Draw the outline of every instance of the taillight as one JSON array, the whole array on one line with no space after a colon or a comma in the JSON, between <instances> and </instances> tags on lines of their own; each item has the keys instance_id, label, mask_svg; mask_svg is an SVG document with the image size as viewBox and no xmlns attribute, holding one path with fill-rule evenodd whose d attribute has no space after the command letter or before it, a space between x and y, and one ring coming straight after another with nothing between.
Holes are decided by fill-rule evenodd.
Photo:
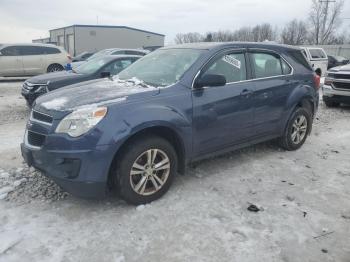
<instances>
[{"instance_id":1,"label":"taillight","mask_svg":"<svg viewBox=\"0 0 350 262\"><path fill-rule=\"evenodd\" d=\"M69 60L72 60L72 58L70 54L68 54L67 57Z\"/></svg>"},{"instance_id":2,"label":"taillight","mask_svg":"<svg viewBox=\"0 0 350 262\"><path fill-rule=\"evenodd\" d=\"M320 80L321 80L319 75L315 73L314 74L314 80L315 88L318 89L320 88Z\"/></svg>"}]
</instances>

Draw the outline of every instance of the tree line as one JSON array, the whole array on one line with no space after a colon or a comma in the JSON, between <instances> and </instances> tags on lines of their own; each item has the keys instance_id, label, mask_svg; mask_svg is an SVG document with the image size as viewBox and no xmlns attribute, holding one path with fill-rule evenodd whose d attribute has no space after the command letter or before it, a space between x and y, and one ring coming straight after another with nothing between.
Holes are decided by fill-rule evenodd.
<instances>
[{"instance_id":1,"label":"tree line","mask_svg":"<svg viewBox=\"0 0 350 262\"><path fill-rule=\"evenodd\" d=\"M338 29L341 23L341 19L340 15L344 5L344 0L330 1L326 1L312 0L312 4L310 9L308 18L305 20L301 20L293 19L281 28L275 27L268 23L261 24L251 27L248 26L242 27L236 30L222 30L210 32L203 34L197 32L181 33L177 34L174 40L176 44L198 42L215 42L238 41L249 41L253 42L272 41L279 42L285 44L296 45L309 44L313 45L328 44L339 44L350 43L350 38L347 38L345 32L341 33Z\"/></svg>"}]
</instances>

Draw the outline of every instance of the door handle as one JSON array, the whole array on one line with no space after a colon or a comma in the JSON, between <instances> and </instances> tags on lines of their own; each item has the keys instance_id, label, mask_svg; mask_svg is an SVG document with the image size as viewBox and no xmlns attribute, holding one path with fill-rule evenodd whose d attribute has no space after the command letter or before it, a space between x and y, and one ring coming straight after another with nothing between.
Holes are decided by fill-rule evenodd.
<instances>
[{"instance_id":1,"label":"door handle","mask_svg":"<svg viewBox=\"0 0 350 262\"><path fill-rule=\"evenodd\" d=\"M245 89L240 93L241 96L245 96L248 97L254 93L254 91L249 89Z\"/></svg>"}]
</instances>

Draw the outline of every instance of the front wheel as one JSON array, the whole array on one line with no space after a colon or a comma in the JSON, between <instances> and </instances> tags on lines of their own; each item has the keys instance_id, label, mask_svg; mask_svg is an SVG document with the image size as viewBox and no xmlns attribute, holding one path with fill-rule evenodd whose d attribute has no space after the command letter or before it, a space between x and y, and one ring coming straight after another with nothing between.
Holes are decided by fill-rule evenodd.
<instances>
[{"instance_id":1,"label":"front wheel","mask_svg":"<svg viewBox=\"0 0 350 262\"><path fill-rule=\"evenodd\" d=\"M304 108L297 108L294 112L289 120L283 136L280 139L280 145L287 150L291 150L290 151L299 149L304 143L311 129L312 121L311 114Z\"/></svg>"},{"instance_id":2,"label":"front wheel","mask_svg":"<svg viewBox=\"0 0 350 262\"><path fill-rule=\"evenodd\" d=\"M177 155L172 145L165 139L158 137L147 137L149 138L140 139L128 144L122 153L120 159L117 164L116 181L121 197L129 203L137 205L151 202L159 198L168 191L177 169Z\"/></svg>"}]
</instances>

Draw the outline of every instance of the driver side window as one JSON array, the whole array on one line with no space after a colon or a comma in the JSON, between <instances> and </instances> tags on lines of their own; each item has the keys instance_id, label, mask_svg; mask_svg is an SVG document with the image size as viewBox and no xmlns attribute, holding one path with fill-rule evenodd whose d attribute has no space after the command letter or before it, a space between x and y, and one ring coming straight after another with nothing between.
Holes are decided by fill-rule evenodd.
<instances>
[{"instance_id":1,"label":"driver side window","mask_svg":"<svg viewBox=\"0 0 350 262\"><path fill-rule=\"evenodd\" d=\"M209 74L223 75L226 79L226 83L237 82L247 79L245 57L244 53L227 53L220 56L213 61L205 71L202 76Z\"/></svg>"}]
</instances>

